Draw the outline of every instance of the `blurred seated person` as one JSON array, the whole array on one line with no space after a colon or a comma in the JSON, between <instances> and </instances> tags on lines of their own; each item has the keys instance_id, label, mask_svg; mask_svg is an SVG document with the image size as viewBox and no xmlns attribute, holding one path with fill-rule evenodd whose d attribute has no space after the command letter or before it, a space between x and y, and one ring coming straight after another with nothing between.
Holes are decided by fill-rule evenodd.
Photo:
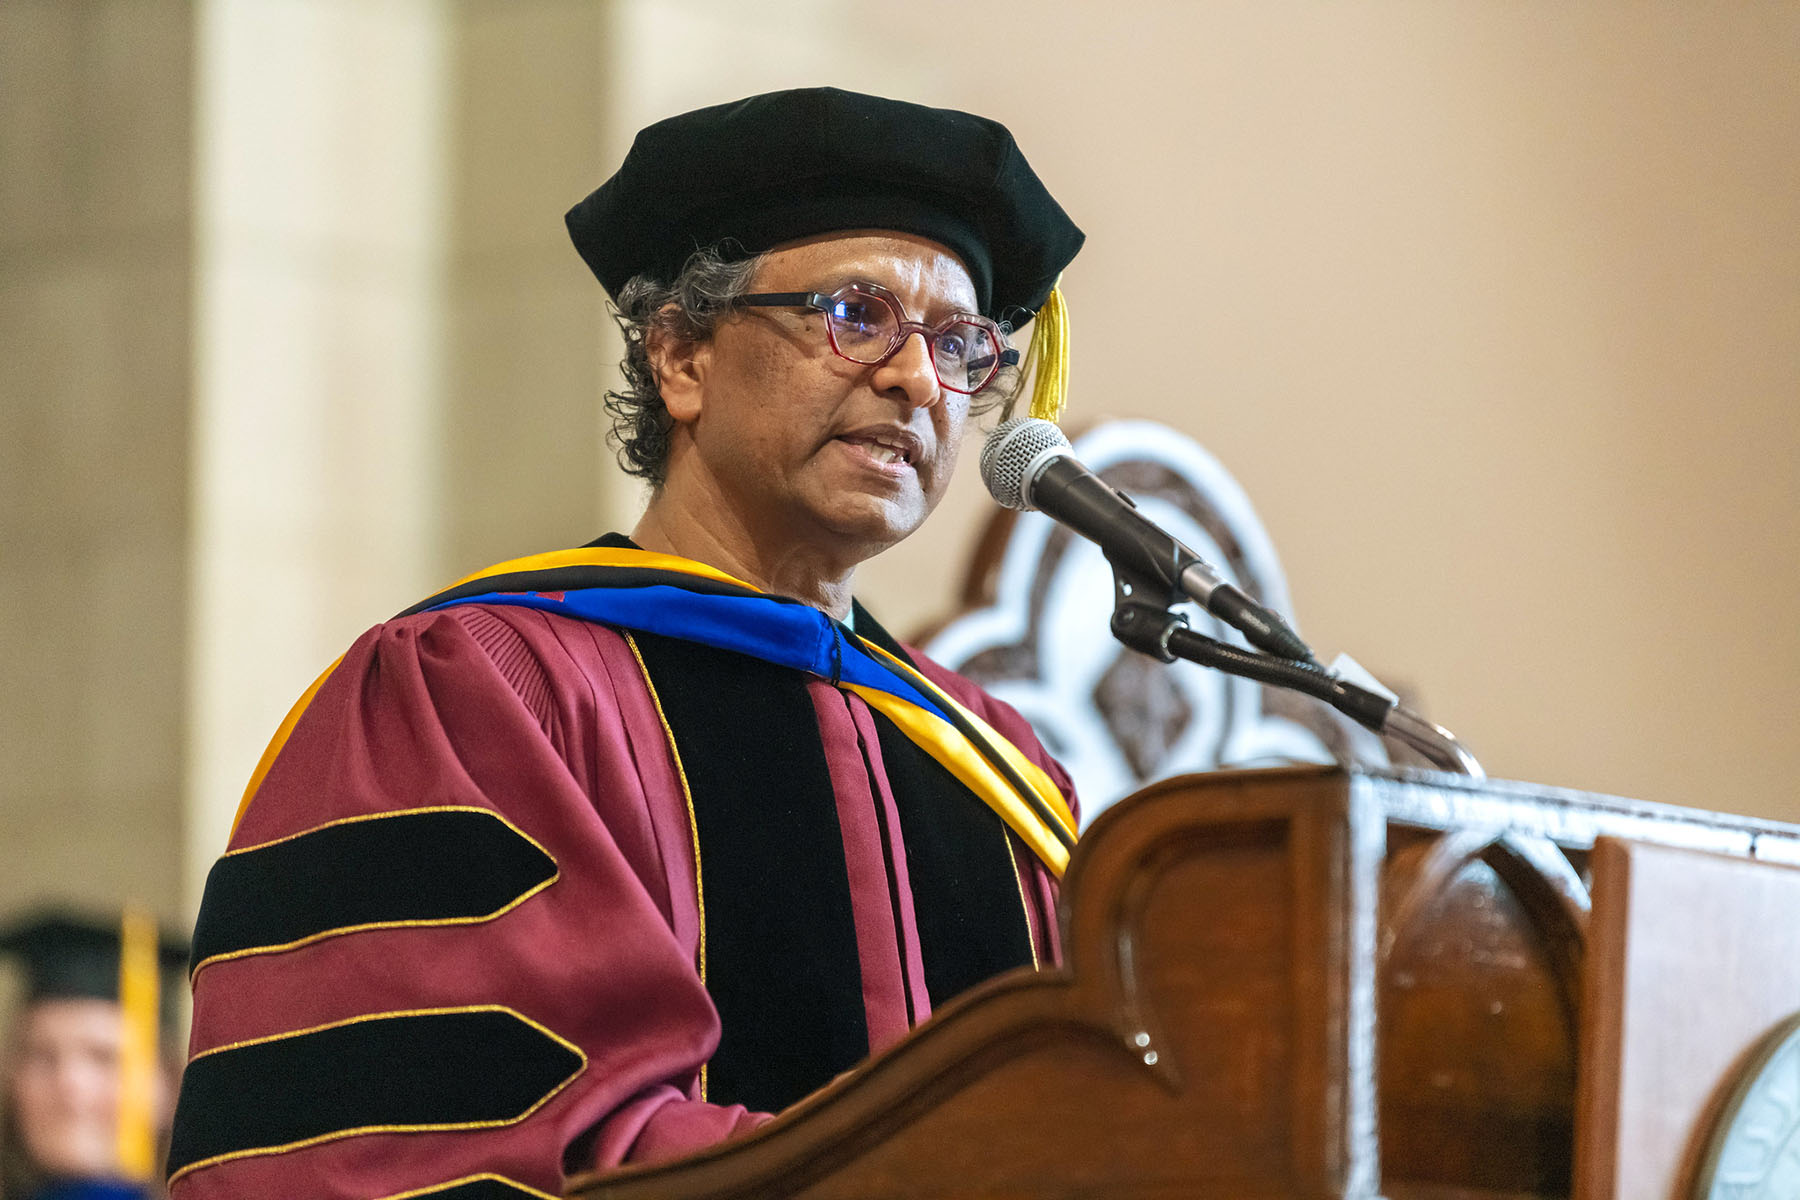
<instances>
[{"instance_id":1,"label":"blurred seated person","mask_svg":"<svg viewBox=\"0 0 1800 1200\"><path fill-rule=\"evenodd\" d=\"M0 1135L0 1197L4 1200L131 1200L164 1195L156 1169L172 1106L175 1056L166 1050L168 1023L157 1019L166 983L186 965L185 943L157 934L153 924L139 919L122 937L138 942L123 954L121 925L60 912L33 914L0 932L0 953L18 960L24 975L23 1001L11 1024L5 1059L4 1125ZM123 962L131 1005L121 1004Z\"/></svg>"},{"instance_id":2,"label":"blurred seated person","mask_svg":"<svg viewBox=\"0 0 1800 1200\"><path fill-rule=\"evenodd\" d=\"M900 1038L952 996L1003 971L1056 960L1055 884L1074 838L1073 789L1017 713L892 638L852 596L855 567L916 531L944 494L974 412L1005 406L1021 367L1008 327L1061 309L1053 287L1082 240L1001 125L980 117L829 89L801 89L681 114L643 130L616 174L566 217L575 246L613 300L626 341L625 388L608 398L623 465L652 488L633 531L482 570L362 636L291 713L252 780L227 852L211 871L194 936L194 1029L168 1164L175 1200L294 1194L317 1198L558 1194L572 1172L681 1155L748 1131Z\"/></svg>"}]
</instances>

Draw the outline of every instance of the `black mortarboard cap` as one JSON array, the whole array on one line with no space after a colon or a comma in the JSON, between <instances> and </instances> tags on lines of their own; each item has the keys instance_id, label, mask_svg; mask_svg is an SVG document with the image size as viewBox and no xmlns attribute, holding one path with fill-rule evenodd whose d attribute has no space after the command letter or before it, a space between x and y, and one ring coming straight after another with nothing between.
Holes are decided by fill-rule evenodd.
<instances>
[{"instance_id":1,"label":"black mortarboard cap","mask_svg":"<svg viewBox=\"0 0 1800 1200\"><path fill-rule=\"evenodd\" d=\"M1085 238L1037 177L1003 124L979 116L829 88L809 88L770 93L671 117L641 130L615 175L566 214L567 227L579 252L611 296L637 274L669 283L695 250L733 241L748 256L798 238L849 229L891 229L939 241L958 255L971 273L982 312L1020 324L1034 316Z\"/></svg>"},{"instance_id":2,"label":"black mortarboard cap","mask_svg":"<svg viewBox=\"0 0 1800 1200\"><path fill-rule=\"evenodd\" d=\"M119 925L69 911L42 911L21 919L0 930L0 954L16 957L24 969L26 1004L52 999L79 997L119 1000L121 931ZM166 983L183 972L188 956L186 941L165 932L159 935L158 961Z\"/></svg>"}]
</instances>

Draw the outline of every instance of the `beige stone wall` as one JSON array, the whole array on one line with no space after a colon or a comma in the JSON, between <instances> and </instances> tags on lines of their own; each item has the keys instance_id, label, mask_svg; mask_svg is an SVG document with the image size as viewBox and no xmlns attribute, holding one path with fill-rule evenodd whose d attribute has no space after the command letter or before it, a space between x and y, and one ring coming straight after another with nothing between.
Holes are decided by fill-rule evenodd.
<instances>
[{"instance_id":1,"label":"beige stone wall","mask_svg":"<svg viewBox=\"0 0 1800 1200\"><path fill-rule=\"evenodd\" d=\"M1286 561L1298 614L1310 638L1419 689L1428 712L1463 735L1497 774L1800 820L1800 682L1800 419L1800 71L1800 10L1791 5L1314 4L1095 4L1054 0L1007 32L1007 53L939 55L940 75L917 70L953 7L926 4L883 45L894 67L825 75L1003 117L1091 237L1069 274L1077 413L1158 417L1201 439L1247 486ZM949 592L920 586L944 555L968 545L982 502L967 473L935 529L866 575L891 608L926 618ZM765 68L745 83L771 85L781 73Z\"/></svg>"},{"instance_id":2,"label":"beige stone wall","mask_svg":"<svg viewBox=\"0 0 1800 1200\"><path fill-rule=\"evenodd\" d=\"M988 30L971 30L967 4L922 0L877 26L820 3L638 0L622 7L630 45L671 49L631 56L625 127L684 107L777 87L827 83L979 111L1005 120L1091 241L1065 277L1074 326L1074 420L1154 416L1200 439L1243 481L1282 551L1302 629L1327 654L1342 650L1421 695L1427 712L1465 737L1494 774L1800 820L1800 741L1788 732L1800 707L1800 419L1800 71L1800 10L1791 5L1477 4L1041 0ZM942 565L966 553L989 509L968 469L923 534L864 570L862 591L903 628L944 615L956 586Z\"/></svg>"},{"instance_id":3,"label":"beige stone wall","mask_svg":"<svg viewBox=\"0 0 1800 1200\"><path fill-rule=\"evenodd\" d=\"M191 18L184 2L20 0L0 5L0 453L0 865L0 913L46 898L107 905L132 898L177 915L182 844L183 614L188 522Z\"/></svg>"}]
</instances>

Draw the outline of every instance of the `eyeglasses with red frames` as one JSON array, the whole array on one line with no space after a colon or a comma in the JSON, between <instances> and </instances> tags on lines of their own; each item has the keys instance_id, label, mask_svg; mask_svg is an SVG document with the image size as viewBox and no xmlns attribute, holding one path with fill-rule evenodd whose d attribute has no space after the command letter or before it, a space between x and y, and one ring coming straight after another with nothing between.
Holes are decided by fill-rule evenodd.
<instances>
[{"instance_id":1,"label":"eyeglasses with red frames","mask_svg":"<svg viewBox=\"0 0 1800 1200\"><path fill-rule=\"evenodd\" d=\"M738 297L735 304L760 307L803 307L825 313L828 338L835 354L861 365L882 364L898 352L913 332L925 338L936 375L943 388L962 394L974 394L990 383L1003 366L1017 365L1020 353L1006 344L1004 334L995 322L975 314L955 313L934 326L906 319L904 307L896 295L877 285L855 281L829 294L811 292L752 293Z\"/></svg>"}]
</instances>

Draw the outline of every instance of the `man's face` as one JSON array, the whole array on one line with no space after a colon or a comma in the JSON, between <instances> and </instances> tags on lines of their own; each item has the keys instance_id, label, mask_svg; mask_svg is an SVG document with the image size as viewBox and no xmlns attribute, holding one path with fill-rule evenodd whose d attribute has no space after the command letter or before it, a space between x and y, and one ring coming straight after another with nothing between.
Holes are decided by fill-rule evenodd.
<instances>
[{"instance_id":1,"label":"man's face","mask_svg":"<svg viewBox=\"0 0 1800 1200\"><path fill-rule=\"evenodd\" d=\"M970 398L940 387L923 336L910 336L895 355L882 365L859 365L833 353L822 313L803 309L749 308L724 321L711 341L693 349L691 388L680 396L663 393L691 441L671 456L670 473L695 470L758 545L824 552L853 566L912 533L939 502L951 477L964 433ZM771 251L751 285L751 292L832 292L851 282L875 283L900 298L907 319L934 324L954 312L975 312L975 289L960 259L939 244L905 234L882 232L814 238Z\"/></svg>"},{"instance_id":2,"label":"man's face","mask_svg":"<svg viewBox=\"0 0 1800 1200\"><path fill-rule=\"evenodd\" d=\"M27 1155L35 1166L52 1175L70 1177L107 1177L117 1170L117 1100L122 1029L119 1005L102 999L69 998L41 1001L23 1015L12 1062L10 1107Z\"/></svg>"}]
</instances>

